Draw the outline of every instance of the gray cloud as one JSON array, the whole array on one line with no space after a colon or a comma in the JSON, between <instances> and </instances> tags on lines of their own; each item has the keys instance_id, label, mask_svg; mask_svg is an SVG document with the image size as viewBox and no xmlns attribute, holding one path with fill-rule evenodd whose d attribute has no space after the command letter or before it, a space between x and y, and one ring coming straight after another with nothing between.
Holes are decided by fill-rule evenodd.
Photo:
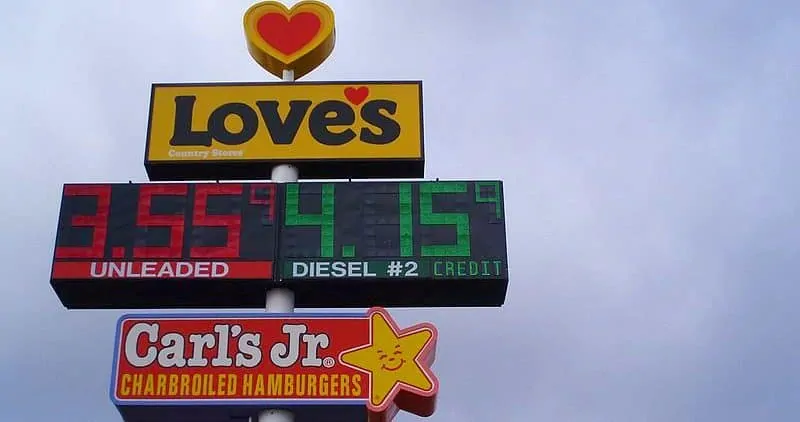
<instances>
[{"instance_id":1,"label":"gray cloud","mask_svg":"<svg viewBox=\"0 0 800 422\"><path fill-rule=\"evenodd\" d=\"M395 310L402 324L431 319L442 334L435 367L442 383L439 412L432 418L442 421L529 420L597 421L796 421L800 389L796 330L800 248L798 242L797 124L800 12L792 2L713 2L547 2L509 1L502 7L471 1L330 1L338 17L337 47L330 59L309 80L424 79L427 170L430 177L505 179L512 279L507 306L500 309ZM142 162L150 82L270 80L247 55L239 22L250 1L84 2L44 2L6 6L1 20L4 100L0 105L4 152L1 156L3 235L0 251L6 272L0 286L0 329L7 341L0 351L0 420L118 421L106 394L116 312L66 312L46 284L62 182L146 180Z\"/></svg>"}]
</instances>

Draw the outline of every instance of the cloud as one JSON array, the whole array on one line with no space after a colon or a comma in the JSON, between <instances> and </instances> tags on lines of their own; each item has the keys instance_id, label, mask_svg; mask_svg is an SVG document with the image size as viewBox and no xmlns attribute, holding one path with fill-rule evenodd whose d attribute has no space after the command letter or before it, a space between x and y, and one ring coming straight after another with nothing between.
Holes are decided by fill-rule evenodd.
<instances>
[{"instance_id":1,"label":"cloud","mask_svg":"<svg viewBox=\"0 0 800 422\"><path fill-rule=\"evenodd\" d=\"M435 367L443 384L437 421L560 420L577 422L710 420L779 422L796 420L800 373L794 353L800 341L795 331L798 266L798 122L798 10L791 1L762 4L743 2L670 3L615 1L602 3L509 1L502 7L475 1L330 1L338 17L337 46L331 59L308 77L313 80L422 79L424 84L427 171L431 178L503 178L506 188L511 281L507 306L500 309L435 309L394 311L402 323L432 320L442 333ZM98 2L86 0L73 4L49 1L8 6L2 18L4 94L0 117L4 146L1 191L4 279L0 284L0 331L13 340L0 348L0 394L9 405L0 408L0 419L22 421L55 418L72 421L116 420L106 394L116 312L64 311L46 283L62 182L146 180L142 164L149 86L153 82L250 81L271 79L247 56L240 24L247 1Z\"/></svg>"}]
</instances>

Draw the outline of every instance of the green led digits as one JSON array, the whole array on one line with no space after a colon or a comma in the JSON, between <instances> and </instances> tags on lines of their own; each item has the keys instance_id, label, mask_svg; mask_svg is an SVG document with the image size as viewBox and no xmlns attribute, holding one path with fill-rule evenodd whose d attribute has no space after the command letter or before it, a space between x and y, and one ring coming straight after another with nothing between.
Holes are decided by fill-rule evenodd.
<instances>
[{"instance_id":1,"label":"green led digits","mask_svg":"<svg viewBox=\"0 0 800 422\"><path fill-rule=\"evenodd\" d=\"M447 256L462 256L467 257L471 255L470 243L471 244L470 234L469 213L439 213L433 212L433 194L440 193L467 193L467 184L463 182L429 182L420 184L420 223L426 225L456 225L456 245L421 245L421 255L438 257Z\"/></svg>"},{"instance_id":2,"label":"green led digits","mask_svg":"<svg viewBox=\"0 0 800 422\"><path fill-rule=\"evenodd\" d=\"M413 237L412 232L413 228L412 223L412 192L410 183L399 183L399 194L400 236L400 257L411 257L413 254Z\"/></svg>"},{"instance_id":3,"label":"green led digits","mask_svg":"<svg viewBox=\"0 0 800 422\"><path fill-rule=\"evenodd\" d=\"M320 252L319 256L323 258L334 258L334 183L327 183L322 185L321 206L321 213L317 214L301 214L299 211L299 184L286 184L285 226L320 226Z\"/></svg>"},{"instance_id":4,"label":"green led digits","mask_svg":"<svg viewBox=\"0 0 800 422\"><path fill-rule=\"evenodd\" d=\"M498 220L502 218L502 213L503 209L500 194L500 183L495 181L493 182L475 182L475 203L494 203L496 216ZM485 191L484 188L488 188Z\"/></svg>"}]
</instances>

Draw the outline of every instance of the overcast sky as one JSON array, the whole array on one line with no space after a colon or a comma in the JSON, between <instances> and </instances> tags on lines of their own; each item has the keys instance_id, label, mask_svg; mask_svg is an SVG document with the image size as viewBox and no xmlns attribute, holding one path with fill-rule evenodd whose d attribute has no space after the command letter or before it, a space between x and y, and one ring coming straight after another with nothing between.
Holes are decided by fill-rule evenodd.
<instances>
[{"instance_id":1,"label":"overcast sky","mask_svg":"<svg viewBox=\"0 0 800 422\"><path fill-rule=\"evenodd\" d=\"M436 421L675 422L679 421L790 422L800 421L800 227L800 141L800 3L792 1L685 1L609 0L604 1L330 0L338 21L335 52L308 80L368 80L423 79L428 178L501 178L506 184L511 279L507 303L503 308L394 310L402 325L431 320L441 334L435 367L442 384ZM65 311L48 285L48 279L62 183L147 181L142 162L151 82L273 81L246 52L241 20L250 0L50 1L7 2L0 8L1 164L0 323L0 421L120 421L107 393L116 311ZM405 414L398 421L418 420Z\"/></svg>"}]
</instances>

